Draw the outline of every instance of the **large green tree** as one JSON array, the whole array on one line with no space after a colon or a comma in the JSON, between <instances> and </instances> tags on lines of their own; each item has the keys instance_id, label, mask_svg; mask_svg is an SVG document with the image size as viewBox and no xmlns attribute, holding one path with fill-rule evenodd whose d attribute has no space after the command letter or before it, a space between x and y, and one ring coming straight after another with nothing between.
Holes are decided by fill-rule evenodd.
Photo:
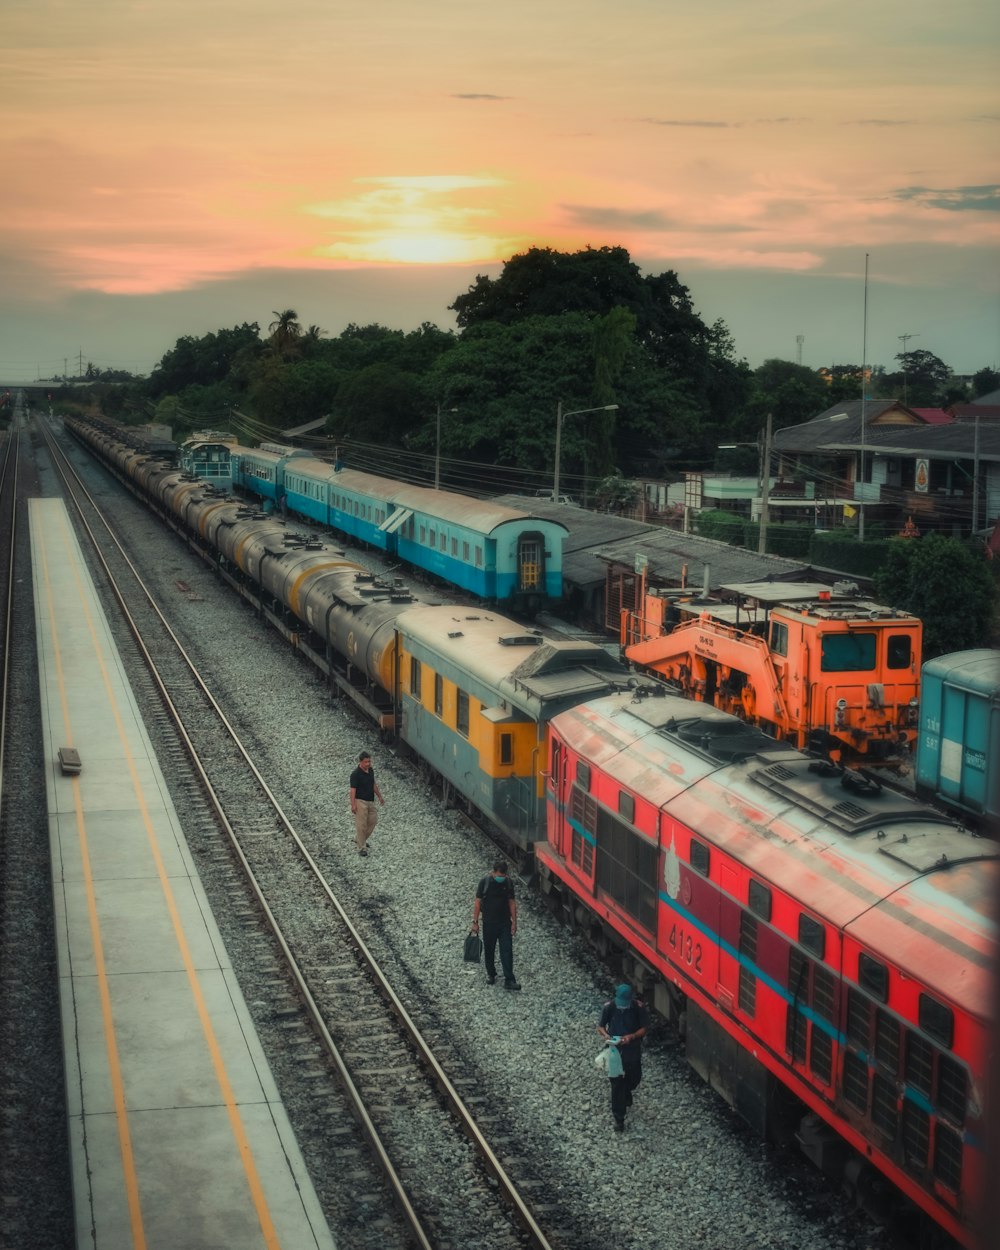
<instances>
[{"instance_id":1,"label":"large green tree","mask_svg":"<svg viewBox=\"0 0 1000 1250\"><path fill-rule=\"evenodd\" d=\"M952 378L952 370L932 352L924 350L915 350L897 354L895 358L899 363L899 370L885 379L886 383L896 396L904 400L908 406L925 407L939 406L947 402Z\"/></svg>"},{"instance_id":2,"label":"large green tree","mask_svg":"<svg viewBox=\"0 0 1000 1250\"><path fill-rule=\"evenodd\" d=\"M880 601L918 616L924 624L924 659L948 652L991 645L995 626L997 603L996 581L984 557L960 541L934 533L919 539L897 539L892 542L884 566L874 576L875 589Z\"/></svg>"}]
</instances>

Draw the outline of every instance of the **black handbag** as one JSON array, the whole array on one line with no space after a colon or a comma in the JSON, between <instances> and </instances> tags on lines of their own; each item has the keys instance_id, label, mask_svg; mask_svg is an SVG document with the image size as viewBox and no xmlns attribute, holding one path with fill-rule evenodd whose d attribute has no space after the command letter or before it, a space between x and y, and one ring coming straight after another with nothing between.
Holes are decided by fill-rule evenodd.
<instances>
[{"instance_id":1,"label":"black handbag","mask_svg":"<svg viewBox=\"0 0 1000 1250\"><path fill-rule=\"evenodd\" d=\"M463 958L465 962L474 963L478 963L482 953L482 942L478 934L471 932L465 938Z\"/></svg>"}]
</instances>

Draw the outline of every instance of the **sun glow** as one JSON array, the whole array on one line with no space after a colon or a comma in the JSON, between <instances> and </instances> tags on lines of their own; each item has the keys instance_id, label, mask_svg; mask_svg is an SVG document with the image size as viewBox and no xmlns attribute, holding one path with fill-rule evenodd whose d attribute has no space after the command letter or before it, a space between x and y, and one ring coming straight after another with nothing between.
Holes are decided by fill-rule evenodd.
<instances>
[{"instance_id":1,"label":"sun glow","mask_svg":"<svg viewBox=\"0 0 1000 1250\"><path fill-rule=\"evenodd\" d=\"M418 264L469 263L502 259L519 240L482 230L482 220L496 215L495 206L471 202L469 197L506 184L500 179L486 176L450 175L433 175L357 179L362 189L354 197L308 206L306 212L334 222L335 239L314 249L315 256L355 262Z\"/></svg>"}]
</instances>

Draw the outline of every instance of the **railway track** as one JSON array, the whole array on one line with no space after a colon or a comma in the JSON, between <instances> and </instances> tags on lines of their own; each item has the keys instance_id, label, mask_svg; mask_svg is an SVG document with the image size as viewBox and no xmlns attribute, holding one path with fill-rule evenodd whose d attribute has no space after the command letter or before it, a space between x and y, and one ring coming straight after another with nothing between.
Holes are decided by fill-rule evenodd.
<instances>
[{"instance_id":1,"label":"railway track","mask_svg":"<svg viewBox=\"0 0 1000 1250\"><path fill-rule=\"evenodd\" d=\"M246 927L262 933L253 984L253 996L267 995L270 1012L288 1047L296 1051L300 1075L326 1107L327 1165L343 1169L351 1183L340 1187L340 1209L326 1212L334 1232L355 1245L434 1247L450 1243L483 1244L482 1230L490 1229L489 1245L547 1247L572 1241L547 1238L513 1176L519 1169L529 1184L533 1169L509 1138L489 1138L476 1117L475 1079L430 1013L419 1020L386 977L321 868L289 820L263 774L175 635L88 491L49 432L47 443L105 583L127 622L148 675L148 702L156 701L160 738L175 742L163 767L201 808L212 858L229 880L232 914Z\"/></svg>"}]
</instances>

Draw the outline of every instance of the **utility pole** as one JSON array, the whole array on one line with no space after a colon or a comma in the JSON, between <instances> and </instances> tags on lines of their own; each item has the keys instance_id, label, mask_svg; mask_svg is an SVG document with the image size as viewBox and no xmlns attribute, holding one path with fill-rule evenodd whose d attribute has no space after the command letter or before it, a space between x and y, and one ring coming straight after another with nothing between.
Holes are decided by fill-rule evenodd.
<instances>
[{"instance_id":1,"label":"utility pole","mask_svg":"<svg viewBox=\"0 0 1000 1250\"><path fill-rule=\"evenodd\" d=\"M914 337L919 337L919 334L905 333L897 337L903 346L902 351L902 355L904 378L904 406L907 406L907 364L906 357L908 352L907 345L908 341Z\"/></svg>"},{"instance_id":2,"label":"utility pole","mask_svg":"<svg viewBox=\"0 0 1000 1250\"><path fill-rule=\"evenodd\" d=\"M803 348L805 336L801 334L796 335L797 351L797 363L800 367L802 364Z\"/></svg>"},{"instance_id":3,"label":"utility pole","mask_svg":"<svg viewBox=\"0 0 1000 1250\"><path fill-rule=\"evenodd\" d=\"M758 550L758 554L766 554L767 530L769 519L769 487L772 434L772 413L768 411L762 450L760 468L760 485L761 493Z\"/></svg>"}]
</instances>

